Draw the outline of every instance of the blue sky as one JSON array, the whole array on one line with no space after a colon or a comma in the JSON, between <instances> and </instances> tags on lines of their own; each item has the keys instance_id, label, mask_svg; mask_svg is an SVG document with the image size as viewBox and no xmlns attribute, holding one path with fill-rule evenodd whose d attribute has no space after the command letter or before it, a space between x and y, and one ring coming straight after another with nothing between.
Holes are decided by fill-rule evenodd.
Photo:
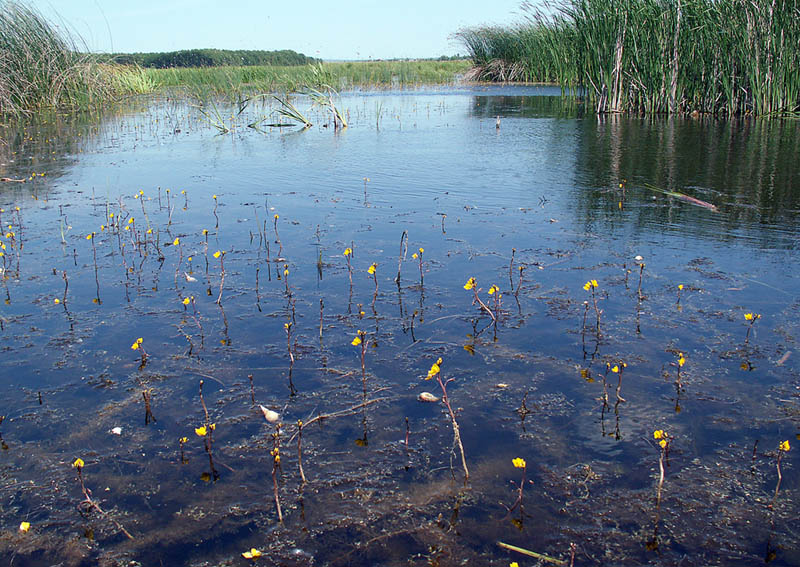
<instances>
[{"instance_id":1,"label":"blue sky","mask_svg":"<svg viewBox=\"0 0 800 567\"><path fill-rule=\"evenodd\" d=\"M337 2L314 0L277 2L266 0L235 0L226 2L207 0L30 0L26 3L37 9L53 22L65 25L80 35L92 52L130 52L167 51L205 47L233 49L292 49L307 55L327 59L348 59L426 57L464 53L465 49L450 36L460 28L479 25L512 23L521 20L520 0L497 0L493 2L470 0L407 0L403 2L364 0Z\"/></svg>"}]
</instances>

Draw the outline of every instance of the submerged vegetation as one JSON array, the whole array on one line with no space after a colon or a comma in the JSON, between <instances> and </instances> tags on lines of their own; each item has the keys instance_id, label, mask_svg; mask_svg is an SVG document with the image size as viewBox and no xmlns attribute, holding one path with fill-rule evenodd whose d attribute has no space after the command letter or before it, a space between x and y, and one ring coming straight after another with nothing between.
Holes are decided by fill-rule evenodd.
<instances>
[{"instance_id":1,"label":"submerged vegetation","mask_svg":"<svg viewBox=\"0 0 800 567\"><path fill-rule=\"evenodd\" d=\"M512 27L481 27L461 29L456 35L467 48L474 65L471 76L477 80L504 81L553 82L572 94L585 94L597 112L688 113L694 112L733 115L770 115L800 112L800 1L777 3L766 0L722 2L707 0L569 0L555 10L524 4L526 20Z\"/></svg>"}]
</instances>

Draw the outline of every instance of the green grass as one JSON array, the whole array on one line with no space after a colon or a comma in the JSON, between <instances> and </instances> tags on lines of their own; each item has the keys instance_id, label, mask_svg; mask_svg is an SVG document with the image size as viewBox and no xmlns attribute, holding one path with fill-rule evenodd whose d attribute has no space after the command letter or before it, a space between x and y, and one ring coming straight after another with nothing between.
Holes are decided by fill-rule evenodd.
<instances>
[{"instance_id":1,"label":"green grass","mask_svg":"<svg viewBox=\"0 0 800 567\"><path fill-rule=\"evenodd\" d=\"M767 0L721 2L712 0L568 0L553 12L544 13L527 4L525 20L515 26L466 28L457 33L475 64L470 76L479 80L556 82L566 90L583 89L597 112L681 113L697 112L734 115L762 115L789 114L800 112L800 0L777 3Z\"/></svg>"},{"instance_id":2,"label":"green grass","mask_svg":"<svg viewBox=\"0 0 800 567\"><path fill-rule=\"evenodd\" d=\"M447 61L415 60L411 61L372 61L321 63L304 66L271 66L211 67L155 69L143 69L143 74L158 88L186 88L194 92L222 95L246 91L273 92L279 90L293 90L303 85L316 86L327 85L340 90L355 87L367 87L404 86L416 84L442 84L451 83L457 75L466 72L471 65L465 60Z\"/></svg>"},{"instance_id":3,"label":"green grass","mask_svg":"<svg viewBox=\"0 0 800 567\"><path fill-rule=\"evenodd\" d=\"M300 66L231 66L159 69L109 63L109 57L89 55L78 37L53 26L36 11L18 2L0 0L0 117L19 116L51 109L86 109L100 107L127 95L150 93L160 89L183 89L191 96L223 95L241 98L255 92L291 91L303 87L330 87L335 88L401 86L426 83L451 83L458 74L466 71L470 65L466 60L373 61L365 62L319 63Z\"/></svg>"},{"instance_id":4,"label":"green grass","mask_svg":"<svg viewBox=\"0 0 800 567\"><path fill-rule=\"evenodd\" d=\"M17 2L2 2L0 6L0 116L18 116L49 108L84 108L101 104L125 93L144 92L148 87L148 79L136 68L125 68L98 64L94 58L81 53L81 44L69 33L59 32L36 11Z\"/></svg>"}]
</instances>

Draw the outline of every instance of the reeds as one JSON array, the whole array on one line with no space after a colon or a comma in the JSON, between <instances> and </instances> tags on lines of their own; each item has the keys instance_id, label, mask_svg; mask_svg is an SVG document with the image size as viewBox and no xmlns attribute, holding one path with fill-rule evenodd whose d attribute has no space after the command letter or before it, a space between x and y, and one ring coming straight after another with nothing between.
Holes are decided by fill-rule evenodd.
<instances>
[{"instance_id":1,"label":"reeds","mask_svg":"<svg viewBox=\"0 0 800 567\"><path fill-rule=\"evenodd\" d=\"M0 4L0 86L0 115L17 115L28 114L38 109L49 107L85 108L102 104L128 93L149 92L156 85L139 68L100 64L93 56L89 55L78 37L52 25L37 11L20 3L12 1Z\"/></svg>"},{"instance_id":2,"label":"reeds","mask_svg":"<svg viewBox=\"0 0 800 567\"><path fill-rule=\"evenodd\" d=\"M477 80L554 82L567 91L584 94L597 112L692 113L769 115L800 112L800 2L793 0L779 4L766 0L719 2L711 0L571 0L546 11L524 3L525 19L511 27L482 27L461 29L455 36L466 46L475 66L468 76Z\"/></svg>"}]
</instances>

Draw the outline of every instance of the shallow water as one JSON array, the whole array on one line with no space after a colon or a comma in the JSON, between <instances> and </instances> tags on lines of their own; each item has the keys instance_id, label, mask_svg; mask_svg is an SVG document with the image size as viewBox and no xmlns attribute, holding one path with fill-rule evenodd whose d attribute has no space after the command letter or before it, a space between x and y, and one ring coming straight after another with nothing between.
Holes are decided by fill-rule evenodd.
<instances>
[{"instance_id":1,"label":"shallow water","mask_svg":"<svg viewBox=\"0 0 800 567\"><path fill-rule=\"evenodd\" d=\"M262 549L261 564L375 565L534 564L536 560L498 546L500 541L568 562L579 564L798 564L798 355L798 238L800 234L800 132L795 121L724 121L584 115L579 104L562 102L551 88L495 87L345 94L337 102L347 112L350 128L336 132L323 110L311 109L312 129L246 127L276 108L258 100L243 110L217 103L231 131L222 135L185 100L139 100L111 115L70 121L53 117L4 131L0 152L0 176L28 182L2 182L0 219L5 233L2 327L3 371L0 555L15 565L246 564L242 551ZM416 400L423 390L441 396L438 383L424 378L439 356L470 472L467 484L445 406ZM281 414L280 465L275 474L284 522L279 524L273 488L274 425L264 422L259 403ZM671 435L659 513L656 508L660 450L652 435L657 428ZM474 276L483 301L494 311L493 284L502 294L496 325L463 287ZM205 423L199 381L214 430L211 460L196 429ZM81 478L104 513L88 509L73 460L84 459ZM302 430L303 486L298 467L297 422L327 414ZM513 508L522 471L511 464L516 456L528 463L521 507ZM650 186L710 202L717 211L651 190ZM587 279L598 281L599 330ZM365 332L365 380L357 332ZM783 475L774 507L778 457ZM745 313L760 313L749 334ZM621 382L609 368L625 362ZM344 248L352 248L350 280Z\"/></svg>"}]
</instances>

